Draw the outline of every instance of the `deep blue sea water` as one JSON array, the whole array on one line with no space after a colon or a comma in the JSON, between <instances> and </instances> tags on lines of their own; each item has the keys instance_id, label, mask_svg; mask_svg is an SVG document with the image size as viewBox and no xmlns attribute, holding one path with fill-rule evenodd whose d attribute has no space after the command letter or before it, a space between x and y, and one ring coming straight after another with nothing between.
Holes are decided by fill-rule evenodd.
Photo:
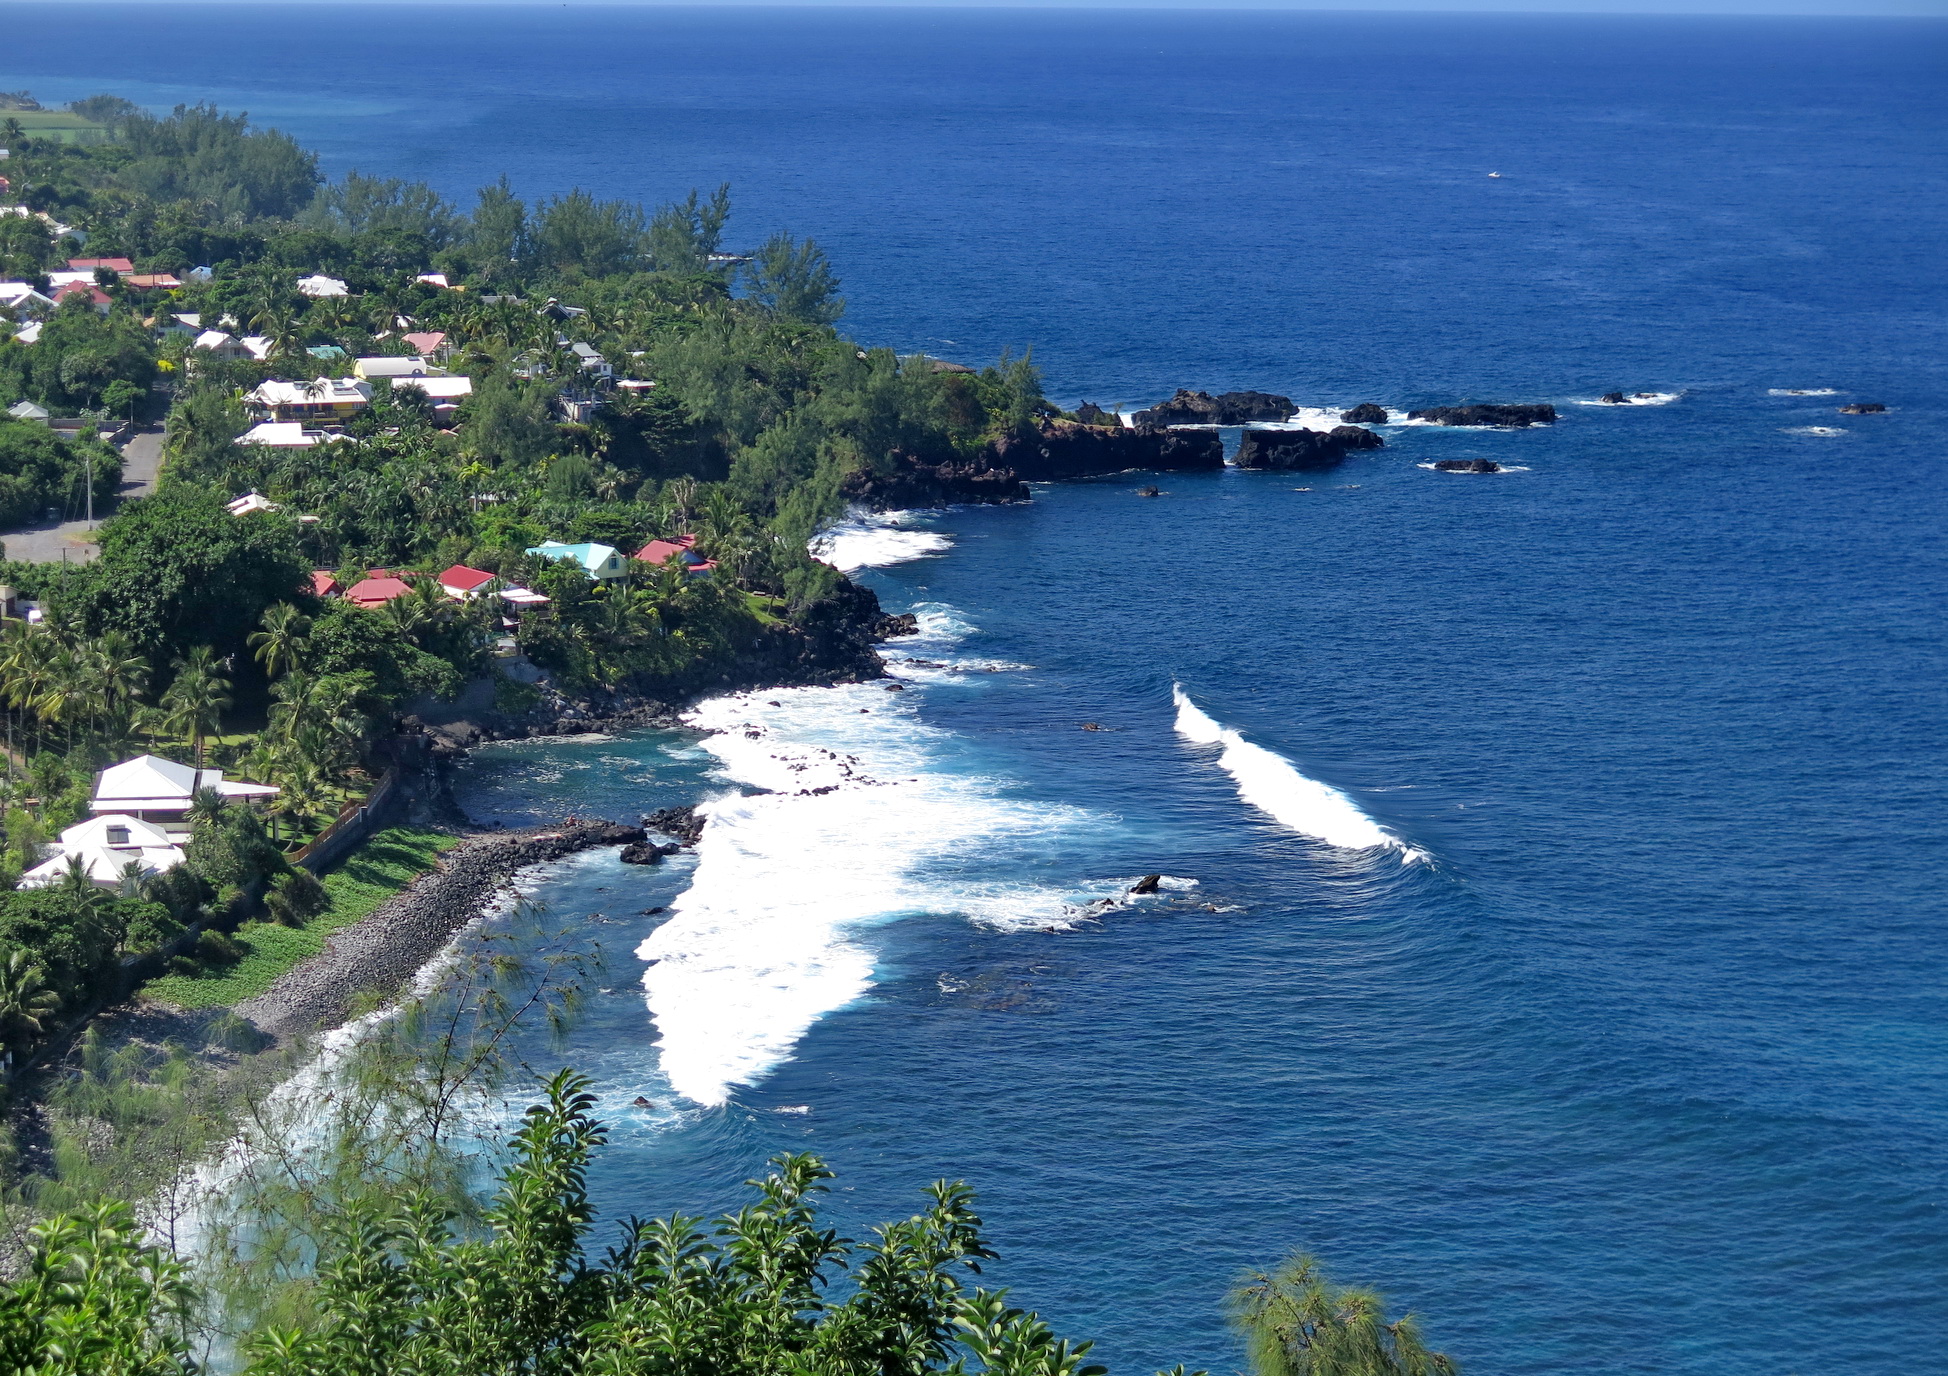
<instances>
[{"instance_id":1,"label":"deep blue sea water","mask_svg":"<svg viewBox=\"0 0 1948 1376\"><path fill-rule=\"evenodd\" d=\"M1016 1295L1128 1374L1174 1363L1237 1369L1218 1303L1233 1274L1303 1247L1421 1314L1431 1339L1479 1372L1902 1373L1926 1366L1948 1317L1943 781L1944 81L1948 26L1929 22L1201 13L0 7L0 85L63 100L99 90L247 106L324 150L328 167L427 177L456 195L505 171L530 195L581 186L655 200L731 179L741 243L783 226L821 239L844 277L859 338L979 361L1032 344L1056 397L1150 403L1178 385L1271 388L1309 405L1553 400L1559 425L1510 435L1404 426L1330 476L1174 475L1146 502L1128 477L1040 490L1032 507L942 512L841 532L888 607L923 613L899 682L706 704L698 732L482 751L462 785L480 816L626 815L705 792L779 791L720 805L698 856L642 871L591 855L534 877L534 892L607 952L607 974L564 1054L597 1075L618 1127L596 1183L610 1213L723 1208L770 1152L818 1149L841 1171L835 1208L849 1228L911 1209L936 1175L974 1181ZM1153 871L1195 883L1089 920L1088 904ZM1181 733L1176 687L1237 738L1227 750ZM1462 478L1419 465L1480 454L1518 471ZM1671 398L1625 409L1578 404L1617 386ZM1886 401L1886 416L1839 417L1847 400Z\"/></svg>"}]
</instances>

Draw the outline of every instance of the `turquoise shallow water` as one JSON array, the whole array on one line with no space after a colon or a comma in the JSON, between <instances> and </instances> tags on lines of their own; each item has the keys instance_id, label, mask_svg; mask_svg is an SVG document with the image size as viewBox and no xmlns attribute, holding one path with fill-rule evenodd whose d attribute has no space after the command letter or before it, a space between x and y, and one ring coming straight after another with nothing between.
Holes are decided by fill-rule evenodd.
<instances>
[{"instance_id":1,"label":"turquoise shallow water","mask_svg":"<svg viewBox=\"0 0 1948 1376\"><path fill-rule=\"evenodd\" d=\"M564 1054L597 1074L619 1129L595 1184L610 1213L724 1207L770 1152L810 1146L839 1167L847 1226L907 1211L936 1174L975 1181L1017 1294L1124 1371L1239 1364L1217 1306L1232 1273L1305 1246L1420 1312L1433 1339L1481 1372L1906 1373L1944 1325L1942 807L1943 25L1870 21L394 8L325 49L298 40L322 9L1 7L0 87L245 103L324 148L329 167L429 177L456 194L508 170L522 190L666 196L728 176L740 197L733 237L811 231L834 252L860 338L978 360L1031 343L1059 398L1154 402L1176 385L1269 387L1313 406L1548 399L1563 422L1517 435L1404 428L1328 477L1172 476L1152 503L1120 479L1044 490L1030 508L954 511L846 535L883 599L926 620L898 695L877 687L773 694L707 709L724 730L482 751L462 785L480 815L631 814L703 792L774 791L720 811L700 856L643 872L590 856L537 878L538 894L608 954L607 974ZM1197 882L1088 921L1087 905L1151 871ZM1179 733L1172 686L1267 757ZM1419 465L1481 454L1523 471L1458 478ZM1673 398L1628 410L1577 404L1618 386ZM1427 856L1352 847L1359 820ZM1838 417L1853 399L1888 402L1885 417Z\"/></svg>"}]
</instances>

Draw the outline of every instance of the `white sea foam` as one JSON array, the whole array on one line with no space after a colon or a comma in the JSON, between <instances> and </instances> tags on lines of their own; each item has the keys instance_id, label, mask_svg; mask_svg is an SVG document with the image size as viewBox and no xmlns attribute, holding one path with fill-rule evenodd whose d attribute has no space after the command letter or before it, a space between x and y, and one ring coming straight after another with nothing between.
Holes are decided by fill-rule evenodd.
<instances>
[{"instance_id":1,"label":"white sea foam","mask_svg":"<svg viewBox=\"0 0 1948 1376\"><path fill-rule=\"evenodd\" d=\"M872 928L907 917L948 914L1001 929L1068 926L1072 896L1043 886L987 878L1010 846L1029 849L1090 819L1078 810L1010 799L1001 782L965 768L961 739L920 722L909 694L888 694L876 683L734 695L706 701L687 716L730 779L771 792L709 801L692 885L671 904L671 917L638 947L664 1074L676 1092L704 1106L723 1103L737 1085L753 1083L786 1058L816 1020L860 997L872 986L876 961Z\"/></svg>"},{"instance_id":2,"label":"white sea foam","mask_svg":"<svg viewBox=\"0 0 1948 1376\"><path fill-rule=\"evenodd\" d=\"M1223 726L1197 707L1179 685L1173 685L1177 732L1191 742L1222 747L1218 764L1235 779L1241 799L1293 830L1345 849L1392 848L1409 861L1425 860L1427 856L1381 827L1342 791L1304 776L1284 757L1244 739L1239 732Z\"/></svg>"},{"instance_id":3,"label":"white sea foam","mask_svg":"<svg viewBox=\"0 0 1948 1376\"><path fill-rule=\"evenodd\" d=\"M809 544L811 554L844 572L895 565L944 552L952 547L952 539L941 532L912 526L917 513L900 511L885 513L857 513L819 533Z\"/></svg>"},{"instance_id":4,"label":"white sea foam","mask_svg":"<svg viewBox=\"0 0 1948 1376\"><path fill-rule=\"evenodd\" d=\"M1848 433L1844 428L1828 426L1805 426L1783 428L1782 433L1821 437L1836 437Z\"/></svg>"},{"instance_id":5,"label":"white sea foam","mask_svg":"<svg viewBox=\"0 0 1948 1376\"><path fill-rule=\"evenodd\" d=\"M1768 395L1779 397L1821 396L1831 396L1840 394L1839 389L1827 388L1784 389L1779 388L1768 389Z\"/></svg>"}]
</instances>

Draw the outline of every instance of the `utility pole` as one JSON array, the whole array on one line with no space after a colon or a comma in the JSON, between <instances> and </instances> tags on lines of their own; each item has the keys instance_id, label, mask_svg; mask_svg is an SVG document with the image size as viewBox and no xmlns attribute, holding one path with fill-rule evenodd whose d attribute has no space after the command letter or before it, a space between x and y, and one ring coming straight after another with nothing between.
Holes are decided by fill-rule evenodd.
<instances>
[{"instance_id":1,"label":"utility pole","mask_svg":"<svg viewBox=\"0 0 1948 1376\"><path fill-rule=\"evenodd\" d=\"M93 494L92 469L92 451L85 453L86 475L86 524L88 529L92 531L94 527L92 506Z\"/></svg>"}]
</instances>

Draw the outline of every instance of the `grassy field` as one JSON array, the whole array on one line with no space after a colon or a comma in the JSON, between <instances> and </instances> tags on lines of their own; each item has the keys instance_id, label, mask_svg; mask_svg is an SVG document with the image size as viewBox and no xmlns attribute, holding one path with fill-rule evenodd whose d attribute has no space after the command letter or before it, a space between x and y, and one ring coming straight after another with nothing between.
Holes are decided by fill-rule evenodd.
<instances>
[{"instance_id":1,"label":"grassy field","mask_svg":"<svg viewBox=\"0 0 1948 1376\"><path fill-rule=\"evenodd\" d=\"M64 111L0 111L0 124L9 118L17 120L25 133L32 137L58 139L64 142L95 142L110 137L110 131L105 127L75 114Z\"/></svg>"},{"instance_id":2,"label":"grassy field","mask_svg":"<svg viewBox=\"0 0 1948 1376\"><path fill-rule=\"evenodd\" d=\"M247 952L237 963L218 973L194 976L168 975L149 982L142 991L146 997L192 1009L231 1005L265 992L280 975L323 949L327 935L364 919L387 899L434 866L440 854L458 844L459 838L436 832L399 827L379 832L338 868L321 879L330 900L329 909L300 929L262 922L246 922L235 935Z\"/></svg>"}]
</instances>

